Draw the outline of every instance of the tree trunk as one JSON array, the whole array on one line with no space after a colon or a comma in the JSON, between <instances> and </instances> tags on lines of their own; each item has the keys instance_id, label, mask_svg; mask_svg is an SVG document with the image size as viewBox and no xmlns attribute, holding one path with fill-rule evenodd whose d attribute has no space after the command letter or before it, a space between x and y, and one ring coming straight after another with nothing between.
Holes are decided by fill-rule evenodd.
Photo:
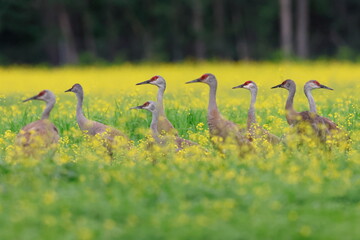
<instances>
[{"instance_id":1,"label":"tree trunk","mask_svg":"<svg viewBox=\"0 0 360 240\"><path fill-rule=\"evenodd\" d=\"M236 44L236 50L240 59L245 60L250 60L249 46L248 45L247 41L243 38L239 39L237 39Z\"/></svg>"},{"instance_id":2,"label":"tree trunk","mask_svg":"<svg viewBox=\"0 0 360 240\"><path fill-rule=\"evenodd\" d=\"M179 28L179 24L178 19L181 17L179 13L177 13L181 7L181 5L178 0L172 0L171 5L172 10L173 9L177 9L170 15L171 26L172 25L170 32L171 32L171 38L170 45L171 53L170 60L173 61L178 61L183 59L182 46L182 39L181 32Z\"/></svg>"},{"instance_id":3,"label":"tree trunk","mask_svg":"<svg viewBox=\"0 0 360 240\"><path fill-rule=\"evenodd\" d=\"M58 39L57 34L58 34L57 29L58 24L57 24L55 12L55 8L54 4L49 3L47 0L41 0L39 9L41 13L42 19L42 23L44 27L45 31L44 30L43 38L44 48L47 56L47 60L52 64L57 65L59 64L59 56L56 42L57 43Z\"/></svg>"},{"instance_id":4,"label":"tree trunk","mask_svg":"<svg viewBox=\"0 0 360 240\"><path fill-rule=\"evenodd\" d=\"M195 50L195 57L200 60L206 59L205 58L205 44L203 40L204 29L203 22L203 8L202 1L198 0L197 0L193 2L193 27L195 34L195 42L194 46Z\"/></svg>"},{"instance_id":5,"label":"tree trunk","mask_svg":"<svg viewBox=\"0 0 360 240\"><path fill-rule=\"evenodd\" d=\"M60 59L60 64L76 64L78 61L78 55L75 44L75 39L72 30L72 28L70 20L69 15L66 9L63 5L59 5L58 8L58 15L59 25L62 36L62 40L61 40L59 45Z\"/></svg>"},{"instance_id":6,"label":"tree trunk","mask_svg":"<svg viewBox=\"0 0 360 240\"><path fill-rule=\"evenodd\" d=\"M148 30L144 30L142 34L143 50L143 58L150 61L154 60L154 54L153 43L154 43L152 35L150 31Z\"/></svg>"},{"instance_id":7,"label":"tree trunk","mask_svg":"<svg viewBox=\"0 0 360 240\"><path fill-rule=\"evenodd\" d=\"M231 23L236 30L234 33L235 43L235 59L237 60L241 59L246 60L250 60L250 54L249 43L247 39L247 32L245 19L244 15L242 11L238 11L237 8L241 8L241 6L236 5L230 6L233 10L231 14Z\"/></svg>"},{"instance_id":8,"label":"tree trunk","mask_svg":"<svg viewBox=\"0 0 360 240\"><path fill-rule=\"evenodd\" d=\"M115 56L116 58L118 53L117 53L119 46L119 40L120 42L119 36L119 32L116 25L116 20L114 19L113 8L111 4L112 3L107 3L105 10L106 22L107 27L106 32L106 36L107 48L106 48L109 59L114 60Z\"/></svg>"},{"instance_id":9,"label":"tree trunk","mask_svg":"<svg viewBox=\"0 0 360 240\"><path fill-rule=\"evenodd\" d=\"M220 58L224 58L226 56L224 46L224 19L224 5L223 0L214 0L213 8L214 12L215 34L214 33L215 45L215 55Z\"/></svg>"},{"instance_id":10,"label":"tree trunk","mask_svg":"<svg viewBox=\"0 0 360 240\"><path fill-rule=\"evenodd\" d=\"M86 51L90 53L94 56L96 57L96 44L93 32L93 26L92 17L90 13L89 6L89 1L86 1L85 3L86 7L83 12L83 16L84 32L84 39L85 47Z\"/></svg>"},{"instance_id":11,"label":"tree trunk","mask_svg":"<svg viewBox=\"0 0 360 240\"><path fill-rule=\"evenodd\" d=\"M297 0L297 55L301 58L308 58L309 54L308 47L308 38L309 30L308 32L309 20L309 15L308 0Z\"/></svg>"},{"instance_id":12,"label":"tree trunk","mask_svg":"<svg viewBox=\"0 0 360 240\"><path fill-rule=\"evenodd\" d=\"M291 0L279 0L280 6L280 17L281 37L281 48L286 58L290 57L293 52L293 47L292 40L293 36L292 29L292 15Z\"/></svg>"}]
</instances>

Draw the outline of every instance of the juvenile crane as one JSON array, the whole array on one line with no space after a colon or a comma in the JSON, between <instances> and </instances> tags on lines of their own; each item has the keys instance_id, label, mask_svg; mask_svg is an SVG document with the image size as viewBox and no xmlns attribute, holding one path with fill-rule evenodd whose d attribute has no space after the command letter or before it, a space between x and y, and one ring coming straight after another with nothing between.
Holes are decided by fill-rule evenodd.
<instances>
[{"instance_id":1,"label":"juvenile crane","mask_svg":"<svg viewBox=\"0 0 360 240\"><path fill-rule=\"evenodd\" d=\"M304 92L308 100L309 104L310 112L317 113L316 105L313 97L311 93L311 92L313 89L317 89L321 88L324 89L333 90L333 89L319 83L318 81L314 80L309 80L304 86Z\"/></svg>"},{"instance_id":2,"label":"juvenile crane","mask_svg":"<svg viewBox=\"0 0 360 240\"><path fill-rule=\"evenodd\" d=\"M46 102L46 107L42 114L41 119L31 123L22 128L16 139L16 144L26 148L28 146L33 147L48 147L52 145L57 143L59 139L59 134L58 130L54 124L49 120L50 113L54 106L56 102L56 97L51 91L47 90L43 90L38 94L23 101L26 102L32 100L40 100Z\"/></svg>"},{"instance_id":3,"label":"juvenile crane","mask_svg":"<svg viewBox=\"0 0 360 240\"><path fill-rule=\"evenodd\" d=\"M177 135L177 131L173 126L171 122L167 119L164 109L163 97L166 89L166 82L164 78L158 75L156 75L150 79L136 84L137 85L150 84L154 85L158 87L157 100L157 109L159 117L158 120L158 132L162 134Z\"/></svg>"},{"instance_id":4,"label":"juvenile crane","mask_svg":"<svg viewBox=\"0 0 360 240\"><path fill-rule=\"evenodd\" d=\"M198 145L197 144L191 141L181 138L178 136L168 136L168 138L164 137L166 136L161 136L158 130L159 118L160 115L158 110L157 103L152 101L147 101L142 105L131 108L132 109L142 109L150 111L152 114L152 120L150 126L151 131L154 139L160 145L168 143L168 141L174 140L177 147L177 152L185 147L186 147L194 145Z\"/></svg>"},{"instance_id":5,"label":"juvenile crane","mask_svg":"<svg viewBox=\"0 0 360 240\"><path fill-rule=\"evenodd\" d=\"M294 110L293 105L294 98L296 90L296 83L292 80L288 79L282 83L271 88L286 88L289 92L285 107L286 113L286 118L289 125L294 126L300 124L309 124L312 128L314 130L315 134L319 136L322 141L325 141L327 136L331 134L334 131L338 132L340 130L335 123L326 118L322 117L317 114L313 112L306 111L302 112L298 112Z\"/></svg>"},{"instance_id":6,"label":"juvenile crane","mask_svg":"<svg viewBox=\"0 0 360 240\"><path fill-rule=\"evenodd\" d=\"M230 121L225 119L220 113L218 109L216 101L217 83L216 77L212 74L208 73L203 75L199 78L192 81L186 82L186 84L195 83L203 83L207 84L210 88L209 96L208 111L207 118L210 134L213 137L219 137L223 143L229 137L234 138L239 146L249 146L249 140L245 137L245 133L241 132L236 124Z\"/></svg>"},{"instance_id":7,"label":"juvenile crane","mask_svg":"<svg viewBox=\"0 0 360 240\"><path fill-rule=\"evenodd\" d=\"M280 139L276 136L270 133L266 130L264 129L257 123L255 113L255 106L257 94L258 89L256 83L252 81L246 81L246 82L240 85L233 87L233 89L240 88L248 89L250 91L251 95L251 99L250 106L248 111L247 128L248 131L252 139L263 138L263 137L268 141L273 144L281 142L280 141Z\"/></svg>"},{"instance_id":8,"label":"juvenile crane","mask_svg":"<svg viewBox=\"0 0 360 240\"><path fill-rule=\"evenodd\" d=\"M87 119L84 115L82 107L83 106L83 102L84 94L82 86L79 84L74 84L71 88L65 91L66 92L73 92L76 94L77 98L76 119L80 129L87 134L93 136L99 134L110 143L113 143L115 137L118 137L122 140L128 141L129 140L127 136L118 130L110 126L108 126L99 122L94 121Z\"/></svg>"}]
</instances>

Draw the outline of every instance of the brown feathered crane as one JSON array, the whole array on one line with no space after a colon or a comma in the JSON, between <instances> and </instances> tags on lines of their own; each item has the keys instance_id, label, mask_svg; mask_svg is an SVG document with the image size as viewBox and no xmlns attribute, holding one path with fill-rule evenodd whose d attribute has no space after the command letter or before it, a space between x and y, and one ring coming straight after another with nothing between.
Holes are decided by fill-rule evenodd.
<instances>
[{"instance_id":1,"label":"brown feathered crane","mask_svg":"<svg viewBox=\"0 0 360 240\"><path fill-rule=\"evenodd\" d=\"M154 85L158 87L157 100L157 104L156 104L159 117L158 118L158 122L157 127L158 125L158 131L160 134L177 135L177 131L172 124L167 118L165 113L163 100L165 89L166 91L166 82L164 78L158 75L154 76L150 79L136 84L136 85L140 85L149 84Z\"/></svg>"},{"instance_id":2,"label":"brown feathered crane","mask_svg":"<svg viewBox=\"0 0 360 240\"><path fill-rule=\"evenodd\" d=\"M317 113L317 111L315 101L311 93L312 90L315 89L324 89L333 90L333 89L319 83L319 82L315 80L311 80L307 82L306 83L304 86L304 93L306 96L308 100L309 104L310 112Z\"/></svg>"},{"instance_id":3,"label":"brown feathered crane","mask_svg":"<svg viewBox=\"0 0 360 240\"><path fill-rule=\"evenodd\" d=\"M43 90L38 94L23 101L26 102L32 100L38 100L46 102L46 107L42 114L41 119L34 122L28 124L22 128L17 136L16 140L16 144L25 147L31 147L35 148L40 147L48 147L52 145L57 143L59 139L59 134L58 130L54 124L49 120L50 113L54 106L56 102L56 97L51 91L47 90Z\"/></svg>"},{"instance_id":4,"label":"brown feathered crane","mask_svg":"<svg viewBox=\"0 0 360 240\"><path fill-rule=\"evenodd\" d=\"M160 115L158 110L157 103L153 101L147 101L142 105L131 108L132 109L143 109L151 112L152 114L152 120L150 126L151 131L154 139L159 145L167 144L172 141L174 141L174 142L177 147L176 151L178 151L186 147L197 145L197 143L191 141L186 139L184 139L178 136L161 136L158 130L159 118Z\"/></svg>"},{"instance_id":5,"label":"brown feathered crane","mask_svg":"<svg viewBox=\"0 0 360 240\"><path fill-rule=\"evenodd\" d=\"M280 138L269 132L263 128L257 123L255 113L255 106L258 89L256 83L252 81L246 81L246 82L240 85L233 87L233 89L240 88L246 89L250 91L251 95L251 99L250 106L248 111L247 128L248 131L252 139L259 139L264 138L269 142L275 144L280 142Z\"/></svg>"},{"instance_id":6,"label":"brown feathered crane","mask_svg":"<svg viewBox=\"0 0 360 240\"><path fill-rule=\"evenodd\" d=\"M316 113L307 111L299 112L295 111L293 106L294 98L296 90L296 85L294 81L289 78L280 84L271 88L286 88L289 92L285 107L287 123L291 126L297 126L305 124L310 125L316 135L319 136L322 141L325 141L328 136L335 132L340 132L340 130L336 124L328 119L324 117L320 116Z\"/></svg>"},{"instance_id":7,"label":"brown feathered crane","mask_svg":"<svg viewBox=\"0 0 360 240\"><path fill-rule=\"evenodd\" d=\"M75 93L77 97L76 118L80 129L85 133L93 136L99 134L109 143L113 145L115 138L119 138L123 142L129 141L129 138L124 134L118 130L113 127L91 120L87 119L84 114L82 108L83 104L84 92L82 86L79 84L75 84L70 88L64 92L71 92Z\"/></svg>"},{"instance_id":8,"label":"brown feathered crane","mask_svg":"<svg viewBox=\"0 0 360 240\"><path fill-rule=\"evenodd\" d=\"M218 109L216 101L217 83L217 78L212 74L208 73L203 75L199 78L192 81L186 82L187 84L194 83L204 83L210 87L208 109L207 118L210 134L213 137L220 137L221 141L226 141L226 139L230 137L236 140L237 144L240 146L245 146L249 147L249 141L245 135L245 131L241 132L236 124L224 118L220 113Z\"/></svg>"}]
</instances>

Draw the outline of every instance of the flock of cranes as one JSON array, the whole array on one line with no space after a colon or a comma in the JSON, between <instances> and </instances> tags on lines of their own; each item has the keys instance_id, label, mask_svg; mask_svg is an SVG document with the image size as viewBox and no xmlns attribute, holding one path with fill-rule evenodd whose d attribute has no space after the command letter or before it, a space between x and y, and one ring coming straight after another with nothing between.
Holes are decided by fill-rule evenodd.
<instances>
[{"instance_id":1,"label":"flock of cranes","mask_svg":"<svg viewBox=\"0 0 360 240\"><path fill-rule=\"evenodd\" d=\"M220 140L220 144L230 138L240 147L245 146L252 148L252 142L256 139L262 139L274 144L280 143L281 139L263 128L256 122L255 106L258 88L255 82L251 81L247 81L240 85L233 87L233 89L242 88L249 90L251 94L250 106L248 112L247 129L240 129L237 124L224 118L220 113L216 101L217 85L218 83L216 77L212 74L208 73L192 81L186 82L186 84L197 83L203 83L208 85L210 89L207 116L207 121L211 137L216 137ZM319 81L311 80L304 85L304 92L309 101L310 111L298 112L294 110L293 103L296 90L296 83L289 79L271 88L283 88L288 90L289 94L285 106L287 123L292 127L296 127L305 124L311 128L314 134L320 141L325 142L329 136L341 131L337 125L327 118L318 115L316 109L315 101L311 94L311 90L320 88L334 90L317 82ZM167 118L165 113L163 99L166 88L166 82L164 78L157 75L148 80L135 84L138 85L150 84L158 87L157 101L148 101L141 105L131 108L149 110L152 114L152 120L150 126L152 136L157 144L162 145L170 142L177 146L177 151L188 146L197 145L197 143L181 138L172 124ZM55 104L56 100L55 96L50 90L43 90L39 94L25 100L24 102L31 100L40 100L46 102L46 107L40 119L23 127L17 137L16 143L23 147L31 146L35 142L40 143L43 148L57 143L60 137L57 128L49 119L49 115ZM104 139L109 150L111 153L111 147L116 139L120 138L125 142L131 141L124 133L112 127L86 118L83 112L83 106L84 92L81 84L76 84L64 92L74 92L77 98L76 119L80 129L85 133L93 136L98 135ZM301 127L297 132L301 134Z\"/></svg>"}]
</instances>

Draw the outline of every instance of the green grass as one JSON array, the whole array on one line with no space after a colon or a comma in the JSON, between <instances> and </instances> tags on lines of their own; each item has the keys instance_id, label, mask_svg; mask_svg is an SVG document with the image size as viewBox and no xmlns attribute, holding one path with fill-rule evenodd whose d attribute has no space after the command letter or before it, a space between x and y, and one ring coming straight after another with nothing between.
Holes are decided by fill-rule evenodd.
<instances>
[{"instance_id":1,"label":"green grass","mask_svg":"<svg viewBox=\"0 0 360 240\"><path fill-rule=\"evenodd\" d=\"M18 162L7 160L8 146L12 144L13 138L5 138L5 130L17 133L22 126L37 119L44 104L22 104L14 97L8 96L2 106L18 105L22 113L7 117L0 127L0 133L3 140L0 151L0 239L193 239L360 239L358 224L360 216L360 168L358 110L347 106L338 110L339 114L345 116L352 112L356 117L348 125L346 119L340 119L340 123L353 137L352 150L345 152L336 148L329 152L322 150L321 146L308 146L298 147L281 145L267 151L260 151L243 159L230 152L224 158L210 147L208 155L198 151L176 154L171 151L162 151L153 156L138 144L138 140L144 138L144 134L137 131L138 127L147 129L150 122L150 114L145 118L139 118L139 112L126 110L125 106L133 102L125 97L111 109L105 111L94 109L88 104L85 111L89 117L117 127L127 133L136 143L132 154L122 150L111 163L95 149L89 148L83 137L70 134L68 143L61 143L61 151L52 156L48 156L39 161L32 159ZM167 111L169 118L184 137L189 138L188 131L197 132L196 125L200 122L206 122L206 109L199 108L177 109L168 106ZM70 115L61 115L58 109L54 110L52 120L64 136L77 127L74 117L75 106L66 105ZM267 111L282 119L281 126L272 126L272 122L262 121L273 127L276 133L283 133L287 125L275 106L270 109L259 109L258 119L266 119ZM239 109L240 115L229 108L222 109L225 116L236 122L246 122L246 105ZM60 162L62 150L71 159L65 163ZM327 114L337 112L330 105L321 111ZM63 96L65 100L75 104L74 96ZM199 134L206 134L206 126ZM90 95L88 101L95 101ZM107 100L111 102L113 98L109 96Z\"/></svg>"}]
</instances>

